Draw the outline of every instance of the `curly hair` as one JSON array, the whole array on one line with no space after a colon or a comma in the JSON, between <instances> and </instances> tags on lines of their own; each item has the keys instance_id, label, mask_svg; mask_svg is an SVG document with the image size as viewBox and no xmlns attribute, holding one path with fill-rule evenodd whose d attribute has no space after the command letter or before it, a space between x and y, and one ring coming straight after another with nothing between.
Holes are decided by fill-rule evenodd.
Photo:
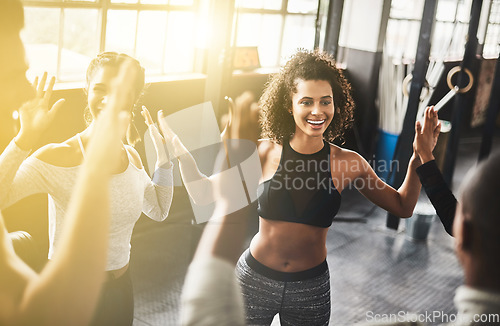
<instances>
[{"instance_id":1,"label":"curly hair","mask_svg":"<svg viewBox=\"0 0 500 326\"><path fill-rule=\"evenodd\" d=\"M295 131L295 122L289 111L292 106L292 94L297 92L297 79L308 80L323 80L328 82L332 88L335 111L334 118L323 134L324 139L331 142L337 139L343 140L344 133L353 123L354 102L351 96L351 86L342 73L336 66L335 61L331 55L319 50L312 51L299 49L278 73L272 76L266 85L259 102L261 110L260 124L262 128L262 137L271 139L280 144L286 139L292 136Z\"/></svg>"},{"instance_id":2,"label":"curly hair","mask_svg":"<svg viewBox=\"0 0 500 326\"><path fill-rule=\"evenodd\" d=\"M144 92L145 84L145 70L141 65L139 61L131 57L126 54L114 52L103 52L98 54L96 58L92 59L87 69L86 75L85 94L88 94L91 80L93 79L98 70L104 67L119 67L127 61L133 62L135 68L137 68L137 73L134 81L135 99L135 104L134 108L137 106ZM132 146L140 140L140 135L135 126L133 120L127 131L127 142ZM88 106L84 109L84 119L88 127L93 119ZM132 120L135 114L134 109L132 111Z\"/></svg>"}]
</instances>

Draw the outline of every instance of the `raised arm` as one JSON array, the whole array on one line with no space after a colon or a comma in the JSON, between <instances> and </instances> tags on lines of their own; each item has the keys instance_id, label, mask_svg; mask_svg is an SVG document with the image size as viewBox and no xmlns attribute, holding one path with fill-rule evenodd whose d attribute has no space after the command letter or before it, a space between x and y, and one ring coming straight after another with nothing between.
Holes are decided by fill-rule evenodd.
<instances>
[{"instance_id":1,"label":"raised arm","mask_svg":"<svg viewBox=\"0 0 500 326\"><path fill-rule=\"evenodd\" d=\"M213 183L216 200L216 208L210 220L206 226L200 241L194 258L188 270L181 298L181 312L180 321L181 325L202 325L206 326L231 325L245 325L243 298L234 273L235 264L242 253L249 223L253 219L258 219L256 202L251 203L235 212L231 207L230 199L231 185L240 182L239 178L234 178L234 174L223 171L220 177L215 179ZM247 173L257 172L260 167L260 162L252 162L252 164L246 165ZM247 188L249 193L257 190Z\"/></svg>"},{"instance_id":2,"label":"raised arm","mask_svg":"<svg viewBox=\"0 0 500 326\"><path fill-rule=\"evenodd\" d=\"M163 111L161 109L158 113L158 121L161 131L164 136L166 141L172 145L174 151L173 155L178 159L181 175L188 194L197 205L205 205L214 202L214 198L212 188L212 182L209 176L201 173L194 158L170 127L166 121Z\"/></svg>"},{"instance_id":3,"label":"raised arm","mask_svg":"<svg viewBox=\"0 0 500 326\"><path fill-rule=\"evenodd\" d=\"M142 168L141 175L144 188L143 212L150 218L157 221L162 221L166 219L168 215L172 201L174 188L173 185L173 164L168 160L160 165L157 163L152 180L143 168L140 156L134 148L130 146L126 146L127 150L132 156L136 166Z\"/></svg>"},{"instance_id":4,"label":"raised arm","mask_svg":"<svg viewBox=\"0 0 500 326\"><path fill-rule=\"evenodd\" d=\"M11 142L0 156L0 208L4 208L25 197L38 192L42 192L46 191L46 185L41 174L29 164L21 165L35 145L37 141L50 125L65 100L63 99L58 100L52 107L48 106L55 80L55 78L51 78L47 87L46 91L44 91L48 73L44 73L40 81L36 78L32 86L36 89L36 94L35 98L23 104L19 111L20 115L21 128L18 134Z\"/></svg>"},{"instance_id":5,"label":"raised arm","mask_svg":"<svg viewBox=\"0 0 500 326\"><path fill-rule=\"evenodd\" d=\"M438 123L434 129L430 128L422 128L419 122L417 122L417 134L415 142L415 148L423 163L416 171L419 177L423 187L428 197L436 210L438 216L448 234L453 236L452 229L457 203L456 199L449 187L446 183L437 165L434 157L432 151L437 141L440 130L440 123ZM438 116L432 107L428 107L425 112L425 119L438 120Z\"/></svg>"},{"instance_id":6,"label":"raised arm","mask_svg":"<svg viewBox=\"0 0 500 326\"><path fill-rule=\"evenodd\" d=\"M426 111L423 127L417 122L416 129L415 139L413 144L414 148L414 152L410 160L406 176L404 181L400 188L396 190L388 185L378 178L373 170L363 158L364 169L362 175L364 188L360 190L366 197L379 206L385 209L394 215L405 218L412 215L420 193L421 185L416 170L421 164L421 159L417 153L417 138L422 136L422 130L432 130L432 132L439 129L437 116L430 115L429 107ZM428 147L433 151L436 141L429 143Z\"/></svg>"},{"instance_id":7,"label":"raised arm","mask_svg":"<svg viewBox=\"0 0 500 326\"><path fill-rule=\"evenodd\" d=\"M129 118L127 113L120 113L126 102L126 97L133 92L116 86L116 90L122 89L124 92L112 94L106 107L97 119L95 131L88 146L87 156L76 184L68 210L59 250L39 275L24 264L15 254L10 243L6 239L6 233L2 222L0 233L0 302L0 324L13 325L85 325L90 322L102 283L104 279L109 228L109 181L113 170L119 163L121 147L121 140L125 133ZM119 80L122 84L132 79L125 75L128 69L120 73Z\"/></svg>"},{"instance_id":8,"label":"raised arm","mask_svg":"<svg viewBox=\"0 0 500 326\"><path fill-rule=\"evenodd\" d=\"M419 196L421 185L415 170L420 164L418 157L414 154L411 158L408 167L407 173L404 181L399 189L395 189L380 179L366 160L358 154L354 153L355 158L350 160L350 166L360 170L354 182L357 189L368 199L378 206L399 217L406 218L411 216Z\"/></svg>"}]
</instances>

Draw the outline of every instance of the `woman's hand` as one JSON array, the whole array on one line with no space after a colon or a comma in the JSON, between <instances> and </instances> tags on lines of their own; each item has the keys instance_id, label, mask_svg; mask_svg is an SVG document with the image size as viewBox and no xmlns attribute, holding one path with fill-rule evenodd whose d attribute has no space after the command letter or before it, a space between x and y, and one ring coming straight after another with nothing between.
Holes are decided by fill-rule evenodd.
<instances>
[{"instance_id":1,"label":"woman's hand","mask_svg":"<svg viewBox=\"0 0 500 326\"><path fill-rule=\"evenodd\" d=\"M432 152L435 147L440 133L441 125L438 119L438 115L432 106L426 108L424 115L423 127L419 121L416 122L415 132L414 147L416 152L420 157L422 164L434 159Z\"/></svg>"},{"instance_id":2,"label":"woman's hand","mask_svg":"<svg viewBox=\"0 0 500 326\"><path fill-rule=\"evenodd\" d=\"M50 80L46 90L44 90L47 79L47 72L45 72L38 83L38 76L33 83L33 86L36 90L36 94L35 98L27 102L19 109L21 126L20 132L18 134L15 139L16 142L19 147L25 150L31 149L39 138L42 133L45 132L53 120L60 108L64 103L66 99L60 99L49 108L49 102L55 82L55 78L53 76Z\"/></svg>"},{"instance_id":3,"label":"woman's hand","mask_svg":"<svg viewBox=\"0 0 500 326\"><path fill-rule=\"evenodd\" d=\"M149 111L145 106L142 106L141 114L144 118L154 144L157 155L157 160L156 167L158 168L170 162L168 152L165 147L165 140L158 130L154 123Z\"/></svg>"},{"instance_id":4,"label":"woman's hand","mask_svg":"<svg viewBox=\"0 0 500 326\"><path fill-rule=\"evenodd\" d=\"M177 135L170 127L165 119L166 117L161 109L158 113L158 121L161 131L167 142L171 143L174 151L174 156L178 158L185 154L188 154L189 152Z\"/></svg>"}]
</instances>

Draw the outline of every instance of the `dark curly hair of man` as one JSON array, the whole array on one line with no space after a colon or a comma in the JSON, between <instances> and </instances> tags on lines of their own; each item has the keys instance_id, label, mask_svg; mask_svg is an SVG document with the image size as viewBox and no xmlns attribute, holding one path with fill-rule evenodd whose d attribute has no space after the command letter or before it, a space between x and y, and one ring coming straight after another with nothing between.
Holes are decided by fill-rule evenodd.
<instances>
[{"instance_id":1,"label":"dark curly hair of man","mask_svg":"<svg viewBox=\"0 0 500 326\"><path fill-rule=\"evenodd\" d=\"M293 117L289 112L292 106L292 94L297 92L297 79L308 80L323 80L328 82L332 88L335 111L334 118L323 134L325 140L331 142L337 139L343 140L344 133L353 123L354 102L351 96L351 86L340 69L336 67L335 61L331 55L319 50L312 51L299 49L278 73L273 75L266 85L264 92L259 101L261 111L260 124L262 128L262 138L267 138L282 144L284 139L291 137L295 131L295 123Z\"/></svg>"}]
</instances>

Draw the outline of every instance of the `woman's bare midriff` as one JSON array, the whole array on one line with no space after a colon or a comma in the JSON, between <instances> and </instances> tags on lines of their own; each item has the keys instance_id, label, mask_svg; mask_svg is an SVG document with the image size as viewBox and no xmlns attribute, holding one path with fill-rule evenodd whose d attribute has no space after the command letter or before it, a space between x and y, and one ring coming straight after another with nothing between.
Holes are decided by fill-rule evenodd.
<instances>
[{"instance_id":1,"label":"woman's bare midriff","mask_svg":"<svg viewBox=\"0 0 500 326\"><path fill-rule=\"evenodd\" d=\"M250 246L250 250L253 257L262 264L277 271L288 272L294 272L303 271L314 267L322 263L326 258L326 239L328 228L323 228L304 224L271 220L260 218L259 231L252 240Z\"/></svg>"}]
</instances>

